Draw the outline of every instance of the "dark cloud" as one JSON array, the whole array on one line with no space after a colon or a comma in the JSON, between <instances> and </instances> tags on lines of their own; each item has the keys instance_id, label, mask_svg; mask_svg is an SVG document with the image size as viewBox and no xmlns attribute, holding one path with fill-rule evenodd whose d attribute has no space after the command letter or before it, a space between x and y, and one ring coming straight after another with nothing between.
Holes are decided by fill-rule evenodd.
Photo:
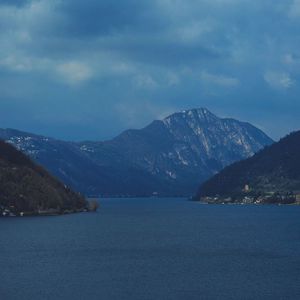
<instances>
[{"instance_id":1,"label":"dark cloud","mask_svg":"<svg viewBox=\"0 0 300 300\"><path fill-rule=\"evenodd\" d=\"M298 30L300 19L300 3L295 0L276 2L272 0L253 1L247 0L142 0L125 0L121 1L95 0L33 0L29 1L0 0L0 112L1 126L16 127L64 138L77 139L109 137L126 128L143 126L153 118L157 118L176 110L205 105L221 115L232 116L258 124L274 137L278 137L299 126L298 114L300 103L295 95L299 95L300 63L298 52L300 45ZM274 127L274 117L278 128ZM286 122L288 115L291 122Z\"/></svg>"},{"instance_id":2,"label":"dark cloud","mask_svg":"<svg viewBox=\"0 0 300 300\"><path fill-rule=\"evenodd\" d=\"M164 23L160 18L159 19L153 10L152 1L140 1L136 0L118 1L100 1L92 0L87 3L83 1L77 0L72 1L68 0L63 2L60 7L61 11L66 17L66 23L63 29L64 33L73 36L86 38L91 36L98 35L120 34L120 32L130 32L147 31L157 29Z\"/></svg>"},{"instance_id":3,"label":"dark cloud","mask_svg":"<svg viewBox=\"0 0 300 300\"><path fill-rule=\"evenodd\" d=\"M22 6L28 3L31 0L0 0L0 7L1 5L14 6Z\"/></svg>"}]
</instances>

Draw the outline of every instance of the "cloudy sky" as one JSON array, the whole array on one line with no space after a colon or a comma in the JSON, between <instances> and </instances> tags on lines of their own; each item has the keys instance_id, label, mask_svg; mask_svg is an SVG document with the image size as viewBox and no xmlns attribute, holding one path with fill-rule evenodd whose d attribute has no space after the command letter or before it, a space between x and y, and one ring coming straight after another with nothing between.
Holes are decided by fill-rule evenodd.
<instances>
[{"instance_id":1,"label":"cloudy sky","mask_svg":"<svg viewBox=\"0 0 300 300\"><path fill-rule=\"evenodd\" d=\"M139 128L148 124L151 120L161 118L173 112L189 108L206 107L221 117L232 117L251 122L276 139L293 130L300 129L300 0L119 0L0 0L0 128L10 127L69 140L94 139L98 140L110 138L127 128Z\"/></svg>"}]
</instances>

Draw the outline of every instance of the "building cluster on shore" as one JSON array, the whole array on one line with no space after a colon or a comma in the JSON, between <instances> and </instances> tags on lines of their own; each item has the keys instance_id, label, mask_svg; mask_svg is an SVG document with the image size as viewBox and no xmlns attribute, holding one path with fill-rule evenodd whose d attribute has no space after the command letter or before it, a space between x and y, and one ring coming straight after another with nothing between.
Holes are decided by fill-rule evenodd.
<instances>
[{"instance_id":1,"label":"building cluster on shore","mask_svg":"<svg viewBox=\"0 0 300 300\"><path fill-rule=\"evenodd\" d=\"M28 212L18 211L13 205L7 206L0 205L0 217L14 217L35 216L51 216L69 214L73 213L88 212L93 212L97 211L99 205L97 200L91 200L87 202L87 206L83 208L71 209L64 209L64 210L57 208L46 208L48 209L41 208L37 209L39 210Z\"/></svg>"},{"instance_id":2,"label":"building cluster on shore","mask_svg":"<svg viewBox=\"0 0 300 300\"><path fill-rule=\"evenodd\" d=\"M296 204L300 205L300 192L276 192L272 191L268 192L255 192L250 189L247 184L240 195L230 196L226 197L217 195L212 197L207 196L200 198L202 202L210 204Z\"/></svg>"}]
</instances>

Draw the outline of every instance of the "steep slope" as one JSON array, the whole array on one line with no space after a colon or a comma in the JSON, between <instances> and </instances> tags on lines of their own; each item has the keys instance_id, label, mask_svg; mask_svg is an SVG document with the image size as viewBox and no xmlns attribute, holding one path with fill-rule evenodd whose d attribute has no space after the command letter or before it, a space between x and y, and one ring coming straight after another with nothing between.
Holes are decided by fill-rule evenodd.
<instances>
[{"instance_id":1,"label":"steep slope","mask_svg":"<svg viewBox=\"0 0 300 300\"><path fill-rule=\"evenodd\" d=\"M127 130L112 140L103 142L92 142L70 143L32 135L19 133L9 130L0 131L0 136L5 138L49 169L54 174L73 187L87 194L116 195L134 195L138 196L151 195L155 192L161 195L191 195L196 188L198 184L233 162L250 156L265 146L271 144L272 140L261 131L250 124L230 119L220 119L204 108L185 111L171 115L163 120L154 121L148 126L139 130Z\"/></svg>"},{"instance_id":2,"label":"steep slope","mask_svg":"<svg viewBox=\"0 0 300 300\"><path fill-rule=\"evenodd\" d=\"M300 194L300 131L297 131L280 140L280 141L266 148L250 158L236 163L226 168L216 175L201 185L198 194L198 198L212 197L212 201L218 202L222 201L227 197L228 201L237 202L246 201L251 202L293 202L292 199L296 200L297 194Z\"/></svg>"},{"instance_id":3,"label":"steep slope","mask_svg":"<svg viewBox=\"0 0 300 300\"><path fill-rule=\"evenodd\" d=\"M42 211L46 212L50 209L54 210L58 213L67 210L78 210L82 209L86 206L86 202L84 198L78 194L72 191L49 174L41 167L32 162L28 157L21 152L17 150L12 146L0 140L0 209L1 215L7 211L17 214L21 212L30 213L37 213Z\"/></svg>"},{"instance_id":4,"label":"steep slope","mask_svg":"<svg viewBox=\"0 0 300 300\"><path fill-rule=\"evenodd\" d=\"M92 157L93 152L104 142L91 142L93 148L89 149L85 144L62 141L46 137L11 129L0 129L0 138L5 139L17 148L45 167L50 173L59 178L67 185L87 195L147 195L151 194L155 187L162 184L145 171L136 167L129 162L123 159L122 155L110 149L98 154L105 163L96 162Z\"/></svg>"},{"instance_id":5,"label":"steep slope","mask_svg":"<svg viewBox=\"0 0 300 300\"><path fill-rule=\"evenodd\" d=\"M272 144L272 140L252 125L231 119L220 119L205 109L195 109L174 114L161 121L155 121L143 129L126 131L111 141L96 144L92 142L79 144L81 149L86 149L87 155L100 165L108 167L113 161L123 165L125 170L129 165L145 171L153 178L158 179L161 184L154 189L162 195L170 192L176 195L190 195L197 186L197 181L203 181L233 162L251 156L266 145Z\"/></svg>"}]
</instances>

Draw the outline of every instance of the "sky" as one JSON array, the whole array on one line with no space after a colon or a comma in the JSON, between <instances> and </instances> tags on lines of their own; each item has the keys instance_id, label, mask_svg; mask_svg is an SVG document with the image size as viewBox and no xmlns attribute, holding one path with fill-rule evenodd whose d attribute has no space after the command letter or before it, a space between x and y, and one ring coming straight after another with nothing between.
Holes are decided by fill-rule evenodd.
<instances>
[{"instance_id":1,"label":"sky","mask_svg":"<svg viewBox=\"0 0 300 300\"><path fill-rule=\"evenodd\" d=\"M300 128L300 0L119 0L0 0L0 128L13 128L66 140L102 140L112 138L127 128L142 128L155 119L160 119L174 112L192 108L205 107L220 117L231 117L254 124L275 139Z\"/></svg>"}]
</instances>

